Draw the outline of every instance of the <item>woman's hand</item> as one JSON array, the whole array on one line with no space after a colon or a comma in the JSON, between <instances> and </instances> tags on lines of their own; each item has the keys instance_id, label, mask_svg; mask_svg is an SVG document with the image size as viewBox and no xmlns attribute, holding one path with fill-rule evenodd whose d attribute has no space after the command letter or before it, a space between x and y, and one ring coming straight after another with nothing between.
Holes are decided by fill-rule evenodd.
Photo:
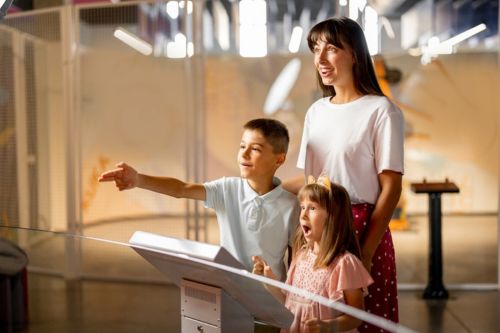
<instances>
[{"instance_id":1,"label":"woman's hand","mask_svg":"<svg viewBox=\"0 0 500 333\"><path fill-rule=\"evenodd\" d=\"M369 273L371 273L371 268L372 264L373 254L371 253L362 253L362 261L363 265L368 272Z\"/></svg>"},{"instance_id":2,"label":"woman's hand","mask_svg":"<svg viewBox=\"0 0 500 333\"><path fill-rule=\"evenodd\" d=\"M362 261L366 269L370 272L371 266L372 258L382 238L388 227L394 210L399 200L402 189L402 174L400 173L388 170L385 170L378 175L381 191L378 198L365 234L361 249Z\"/></svg>"}]
</instances>

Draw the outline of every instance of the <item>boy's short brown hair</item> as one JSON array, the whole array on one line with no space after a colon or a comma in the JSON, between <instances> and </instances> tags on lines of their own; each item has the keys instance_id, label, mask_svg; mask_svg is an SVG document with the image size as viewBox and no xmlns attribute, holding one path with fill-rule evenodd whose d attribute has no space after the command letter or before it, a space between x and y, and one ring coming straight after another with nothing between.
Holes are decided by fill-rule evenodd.
<instances>
[{"instance_id":1,"label":"boy's short brown hair","mask_svg":"<svg viewBox=\"0 0 500 333\"><path fill-rule=\"evenodd\" d=\"M279 121L274 119L266 118L259 118L248 121L243 127L244 129L249 130L256 130L260 131L260 132L273 148L273 153L277 154L282 153L286 154L288 149L289 141L289 136L288 131L285 125Z\"/></svg>"}]
</instances>

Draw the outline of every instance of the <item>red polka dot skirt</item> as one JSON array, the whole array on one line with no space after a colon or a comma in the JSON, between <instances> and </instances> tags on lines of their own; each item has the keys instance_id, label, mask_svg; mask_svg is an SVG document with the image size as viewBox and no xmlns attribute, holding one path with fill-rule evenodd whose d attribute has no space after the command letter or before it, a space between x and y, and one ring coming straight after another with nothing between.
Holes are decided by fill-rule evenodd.
<instances>
[{"instance_id":1,"label":"red polka dot skirt","mask_svg":"<svg viewBox=\"0 0 500 333\"><path fill-rule=\"evenodd\" d=\"M394 247L390 230L387 228L375 253L372 260L371 273L374 283L369 288L369 293L365 298L365 310L368 312L390 320L397 323L398 321L398 310L397 287L396 268ZM364 234L371 217L374 206L369 204L353 204L352 208L356 233L361 245L363 242ZM386 332L386 331L372 325L363 322L358 329L360 333L370 332Z\"/></svg>"}]
</instances>

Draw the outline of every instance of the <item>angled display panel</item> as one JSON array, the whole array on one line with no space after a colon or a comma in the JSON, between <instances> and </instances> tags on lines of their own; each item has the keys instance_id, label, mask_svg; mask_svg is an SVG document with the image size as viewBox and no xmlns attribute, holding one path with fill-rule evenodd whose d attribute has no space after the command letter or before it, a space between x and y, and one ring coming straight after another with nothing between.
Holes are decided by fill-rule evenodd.
<instances>
[{"instance_id":1,"label":"angled display panel","mask_svg":"<svg viewBox=\"0 0 500 333\"><path fill-rule=\"evenodd\" d=\"M244 269L242 265L222 247L181 239L138 231L130 238L129 243L136 252L167 276L170 281L174 283L182 289L186 281L197 282L209 287L214 287L222 289L228 295L250 313L254 318L278 327L289 327L294 316L266 290L261 282L245 277L249 272ZM224 266L234 267L235 273L233 273Z\"/></svg>"}]
</instances>

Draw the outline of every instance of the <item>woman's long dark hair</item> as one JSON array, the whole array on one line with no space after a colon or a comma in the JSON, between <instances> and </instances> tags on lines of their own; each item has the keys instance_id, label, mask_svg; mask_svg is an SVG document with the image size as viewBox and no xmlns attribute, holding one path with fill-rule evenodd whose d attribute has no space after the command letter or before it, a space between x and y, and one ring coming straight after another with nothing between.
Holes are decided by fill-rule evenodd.
<instances>
[{"instance_id":1,"label":"woman's long dark hair","mask_svg":"<svg viewBox=\"0 0 500 333\"><path fill-rule=\"evenodd\" d=\"M317 203L326 210L328 216L324 226L322 237L320 241L318 254L314 266L318 268L330 265L336 257L347 251L361 258L359 243L355 234L351 203L348 193L342 186L332 183L329 191L325 186L315 183L306 185L299 191L298 196L300 202L305 198ZM295 259L299 253L307 244L300 224L297 229L292 247L292 255Z\"/></svg>"},{"instance_id":2,"label":"woman's long dark hair","mask_svg":"<svg viewBox=\"0 0 500 333\"><path fill-rule=\"evenodd\" d=\"M315 25L310 31L307 38L308 46L312 52L317 42L322 39L338 48L351 50L354 58L353 75L355 87L359 93L365 95L369 94L382 96L384 95L378 83L363 31L358 23L346 17L330 18ZM322 81L321 76L316 72L318 82L324 97L337 95L333 86L325 86Z\"/></svg>"}]
</instances>

